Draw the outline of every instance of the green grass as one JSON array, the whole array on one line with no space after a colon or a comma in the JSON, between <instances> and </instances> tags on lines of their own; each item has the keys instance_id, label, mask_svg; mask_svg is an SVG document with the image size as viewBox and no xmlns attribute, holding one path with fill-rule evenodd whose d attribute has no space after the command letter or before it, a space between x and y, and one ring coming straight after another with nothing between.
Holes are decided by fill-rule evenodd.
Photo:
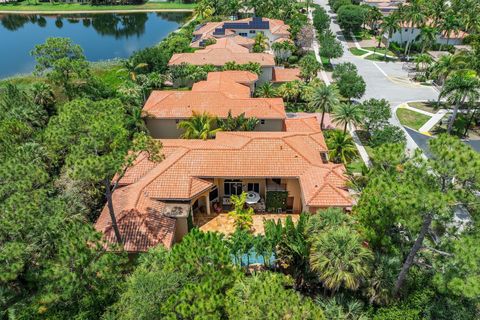
<instances>
[{"instance_id":1,"label":"green grass","mask_svg":"<svg viewBox=\"0 0 480 320\"><path fill-rule=\"evenodd\" d=\"M128 79L129 79L129 75L127 71L119 64L101 65L92 64L92 73L99 78L101 82L102 82L109 87L117 89L119 87Z\"/></svg>"},{"instance_id":2,"label":"green grass","mask_svg":"<svg viewBox=\"0 0 480 320\"><path fill-rule=\"evenodd\" d=\"M328 58L324 57L325 56L320 56L322 65L323 65L325 71L332 71L333 69L333 67L331 63Z\"/></svg>"},{"instance_id":3,"label":"green grass","mask_svg":"<svg viewBox=\"0 0 480 320\"><path fill-rule=\"evenodd\" d=\"M438 107L436 106L436 102L430 101L422 101L418 102L410 102L407 104L411 107L415 108L432 113L436 113L438 111Z\"/></svg>"},{"instance_id":4,"label":"green grass","mask_svg":"<svg viewBox=\"0 0 480 320\"><path fill-rule=\"evenodd\" d=\"M391 51L386 48L369 47L365 47L361 49L363 49L372 51L377 53L384 54L386 50L387 55L395 56L395 53Z\"/></svg>"},{"instance_id":5,"label":"green grass","mask_svg":"<svg viewBox=\"0 0 480 320\"><path fill-rule=\"evenodd\" d=\"M400 108L398 109L397 110L397 116L401 124L416 130L419 130L430 118L429 116L404 108Z\"/></svg>"},{"instance_id":6,"label":"green grass","mask_svg":"<svg viewBox=\"0 0 480 320\"><path fill-rule=\"evenodd\" d=\"M368 40L372 38L373 36L366 30L361 30L353 33L354 35L357 40Z\"/></svg>"},{"instance_id":7,"label":"green grass","mask_svg":"<svg viewBox=\"0 0 480 320\"><path fill-rule=\"evenodd\" d=\"M116 10L120 11L125 10L160 10L158 9L168 10L172 9L193 10L195 5L193 4L187 4L172 2L161 2L155 3L151 2L137 5L94 5L75 3L68 4L64 3L32 3L23 1L25 2L2 4L0 6L0 11L36 11L40 12L45 11L93 11Z\"/></svg>"},{"instance_id":8,"label":"green grass","mask_svg":"<svg viewBox=\"0 0 480 320\"><path fill-rule=\"evenodd\" d=\"M375 61L382 61L389 62L397 60L387 57L386 58L382 55L374 54L368 55L370 56L365 57L365 59Z\"/></svg>"},{"instance_id":9,"label":"green grass","mask_svg":"<svg viewBox=\"0 0 480 320\"><path fill-rule=\"evenodd\" d=\"M353 55L357 56L361 56L368 53L367 51L356 48L350 48L349 50Z\"/></svg>"}]
</instances>

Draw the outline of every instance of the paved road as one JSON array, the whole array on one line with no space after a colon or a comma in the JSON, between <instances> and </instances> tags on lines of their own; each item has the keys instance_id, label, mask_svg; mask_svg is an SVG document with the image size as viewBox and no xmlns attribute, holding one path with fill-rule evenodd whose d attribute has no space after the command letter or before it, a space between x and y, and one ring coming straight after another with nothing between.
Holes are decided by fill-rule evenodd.
<instances>
[{"instance_id":1,"label":"paved road","mask_svg":"<svg viewBox=\"0 0 480 320\"><path fill-rule=\"evenodd\" d=\"M340 40L344 48L344 54L341 58L332 60L333 65L344 62L350 62L355 64L366 83L366 91L362 100L373 98L388 100L392 106L392 117L390 122L403 128L395 116L396 107L400 104L408 101L427 100L436 100L438 97L438 91L432 87L423 86L413 83L408 80L408 73L402 69L402 62L376 62L364 59L353 55L349 50L340 28L336 22L335 15L330 9L327 0L316 0L317 3L325 8L330 15L332 19L330 27L333 33L337 34L338 39ZM405 131L407 134L407 148L412 150L418 147L414 140L409 136L409 132Z\"/></svg>"}]
</instances>

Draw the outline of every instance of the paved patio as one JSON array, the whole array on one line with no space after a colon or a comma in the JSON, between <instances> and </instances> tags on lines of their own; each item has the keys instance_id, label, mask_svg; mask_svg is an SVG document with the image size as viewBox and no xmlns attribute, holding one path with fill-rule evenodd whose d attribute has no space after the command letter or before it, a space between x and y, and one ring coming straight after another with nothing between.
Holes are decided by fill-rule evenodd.
<instances>
[{"instance_id":1,"label":"paved patio","mask_svg":"<svg viewBox=\"0 0 480 320\"><path fill-rule=\"evenodd\" d=\"M201 214L194 216L194 223L200 230L205 232L209 231L214 232L219 232L228 235L233 233L235 229L233 218L229 217L227 213L221 213L219 214L211 213L211 215ZM253 232L255 235L264 233L264 220L273 220L278 221L279 219L283 222L289 215L295 223L299 218L299 214L271 214L267 213L265 214L257 214L253 215Z\"/></svg>"}]
</instances>

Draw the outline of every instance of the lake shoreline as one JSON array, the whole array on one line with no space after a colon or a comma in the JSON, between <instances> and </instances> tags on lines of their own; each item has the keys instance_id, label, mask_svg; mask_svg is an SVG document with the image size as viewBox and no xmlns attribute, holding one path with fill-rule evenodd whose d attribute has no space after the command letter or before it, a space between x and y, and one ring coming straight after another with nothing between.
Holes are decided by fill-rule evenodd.
<instances>
[{"instance_id":1,"label":"lake shoreline","mask_svg":"<svg viewBox=\"0 0 480 320\"><path fill-rule=\"evenodd\" d=\"M44 10L29 11L25 10L0 10L0 14L23 14L27 15L36 14L80 14L91 13L95 14L104 13L138 13L161 12L193 12L195 9L104 9L98 10L58 10L60 11L54 10L50 11Z\"/></svg>"},{"instance_id":2,"label":"lake shoreline","mask_svg":"<svg viewBox=\"0 0 480 320\"><path fill-rule=\"evenodd\" d=\"M14 3L0 4L0 14L23 14L27 15L36 14L74 14L97 13L138 13L161 12L193 12L196 5L192 4L179 3L173 2L147 2L137 4L123 4L109 5L103 4L99 5L95 5L79 3L42 3L32 4Z\"/></svg>"}]
</instances>

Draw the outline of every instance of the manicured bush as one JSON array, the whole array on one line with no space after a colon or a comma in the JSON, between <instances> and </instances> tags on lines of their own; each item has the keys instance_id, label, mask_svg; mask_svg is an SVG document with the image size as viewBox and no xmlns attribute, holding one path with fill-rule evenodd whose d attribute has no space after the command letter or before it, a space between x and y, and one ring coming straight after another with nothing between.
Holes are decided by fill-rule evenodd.
<instances>
[{"instance_id":1,"label":"manicured bush","mask_svg":"<svg viewBox=\"0 0 480 320\"><path fill-rule=\"evenodd\" d=\"M362 25L364 22L366 14L366 10L362 7L355 5L345 5L339 8L337 18L339 23L344 30L350 32L350 31L355 32L360 30Z\"/></svg>"},{"instance_id":2,"label":"manicured bush","mask_svg":"<svg viewBox=\"0 0 480 320\"><path fill-rule=\"evenodd\" d=\"M324 9L320 7L315 10L313 16L313 24L316 29L319 33L323 33L324 31L329 29L330 22L330 18L327 13Z\"/></svg>"},{"instance_id":3,"label":"manicured bush","mask_svg":"<svg viewBox=\"0 0 480 320\"><path fill-rule=\"evenodd\" d=\"M350 0L334 0L331 6L334 12L336 12L343 6L348 5L352 5L352 1Z\"/></svg>"},{"instance_id":4,"label":"manicured bush","mask_svg":"<svg viewBox=\"0 0 480 320\"><path fill-rule=\"evenodd\" d=\"M406 139L405 135L402 129L393 125L389 124L382 127L384 128L374 130L371 137L370 142L370 146L377 147L384 144L391 143L405 143Z\"/></svg>"}]
</instances>

